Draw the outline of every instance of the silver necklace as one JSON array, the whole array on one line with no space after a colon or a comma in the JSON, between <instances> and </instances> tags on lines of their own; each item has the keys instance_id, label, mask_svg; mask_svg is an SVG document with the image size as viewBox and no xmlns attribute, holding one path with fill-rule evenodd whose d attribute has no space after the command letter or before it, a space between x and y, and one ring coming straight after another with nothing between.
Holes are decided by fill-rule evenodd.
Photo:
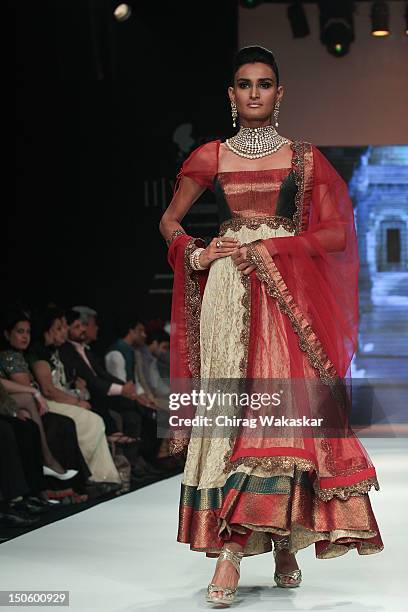
<instances>
[{"instance_id":1,"label":"silver necklace","mask_svg":"<svg viewBox=\"0 0 408 612\"><path fill-rule=\"evenodd\" d=\"M285 144L291 141L278 134L274 126L268 125L255 128L243 127L241 126L239 132L234 136L225 141L230 150L239 155L251 159L261 158L277 151Z\"/></svg>"}]
</instances>

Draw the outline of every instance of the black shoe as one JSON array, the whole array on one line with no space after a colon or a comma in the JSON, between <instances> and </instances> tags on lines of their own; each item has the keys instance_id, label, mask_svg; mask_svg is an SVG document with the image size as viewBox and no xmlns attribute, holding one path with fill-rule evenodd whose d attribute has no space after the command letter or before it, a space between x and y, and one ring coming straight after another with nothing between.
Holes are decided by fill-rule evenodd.
<instances>
[{"instance_id":1,"label":"black shoe","mask_svg":"<svg viewBox=\"0 0 408 612\"><path fill-rule=\"evenodd\" d=\"M17 512L10 511L6 513L0 513L0 523L8 527L13 527L20 528L29 527L35 524L39 521L39 518L29 518L26 516L18 514Z\"/></svg>"},{"instance_id":2,"label":"black shoe","mask_svg":"<svg viewBox=\"0 0 408 612\"><path fill-rule=\"evenodd\" d=\"M55 503L45 499L33 496L30 496L26 499L32 504L49 509L49 510L53 509L59 505L59 502Z\"/></svg>"},{"instance_id":3,"label":"black shoe","mask_svg":"<svg viewBox=\"0 0 408 612\"><path fill-rule=\"evenodd\" d=\"M122 487L122 483L104 482L90 482L87 486L87 493L91 499L94 499L105 495L109 495L118 492Z\"/></svg>"},{"instance_id":4,"label":"black shoe","mask_svg":"<svg viewBox=\"0 0 408 612\"><path fill-rule=\"evenodd\" d=\"M106 482L101 482L96 484L98 484L98 489L100 490L101 494L106 495L115 493L121 490L122 488L122 483Z\"/></svg>"},{"instance_id":5,"label":"black shoe","mask_svg":"<svg viewBox=\"0 0 408 612\"><path fill-rule=\"evenodd\" d=\"M26 513L31 516L32 515L37 516L35 515L40 515L49 512L50 508L38 505L31 502L26 498L21 501L10 504L10 509L16 511L17 513L21 512Z\"/></svg>"}]
</instances>

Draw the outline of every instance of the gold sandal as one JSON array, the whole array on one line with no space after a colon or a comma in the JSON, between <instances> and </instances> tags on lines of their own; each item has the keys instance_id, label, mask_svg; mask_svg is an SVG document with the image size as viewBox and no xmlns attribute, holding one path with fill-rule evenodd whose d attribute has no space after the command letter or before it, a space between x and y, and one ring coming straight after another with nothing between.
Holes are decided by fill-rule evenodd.
<instances>
[{"instance_id":1,"label":"gold sandal","mask_svg":"<svg viewBox=\"0 0 408 612\"><path fill-rule=\"evenodd\" d=\"M297 587L300 585L302 578L301 569L297 569L290 572L277 572L275 569L274 578L275 582L278 587L287 588L292 588ZM276 561L276 552L285 549L289 549L289 537L287 536L277 540L278 541L273 540L274 546L273 554ZM293 582L287 582L282 579L285 577L289 577L293 579Z\"/></svg>"},{"instance_id":2,"label":"gold sandal","mask_svg":"<svg viewBox=\"0 0 408 612\"><path fill-rule=\"evenodd\" d=\"M235 600L237 589L237 587L233 588L217 585L214 583L210 583L207 588L207 592L206 601L209 603L230 605ZM243 552L239 551L233 551L227 548L223 548L220 553L217 562L221 560L229 560L234 566L238 574L240 578L240 562L243 556ZM224 593L221 597L211 595L217 591L221 591Z\"/></svg>"}]
</instances>

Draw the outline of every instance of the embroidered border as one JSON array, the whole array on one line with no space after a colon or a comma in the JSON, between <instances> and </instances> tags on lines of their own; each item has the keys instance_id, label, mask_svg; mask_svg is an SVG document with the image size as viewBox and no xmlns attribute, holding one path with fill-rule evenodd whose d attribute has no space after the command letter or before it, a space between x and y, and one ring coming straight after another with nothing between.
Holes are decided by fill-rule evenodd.
<instances>
[{"instance_id":1,"label":"embroidered border","mask_svg":"<svg viewBox=\"0 0 408 612\"><path fill-rule=\"evenodd\" d=\"M248 354L250 334L251 306L251 283L250 276L242 274L241 277L241 281L244 287L245 292L241 300L241 303L244 308L242 318L242 327L240 337L241 344L243 345L244 350L244 354L241 359L239 367L240 373L242 378L245 378L247 374L248 360Z\"/></svg>"},{"instance_id":2,"label":"embroidered border","mask_svg":"<svg viewBox=\"0 0 408 612\"><path fill-rule=\"evenodd\" d=\"M232 218L225 221L220 225L219 234L220 236L225 234L228 229L232 229L234 231L238 231L243 227L251 229L258 229L263 224L273 229L278 229L279 227L283 227L289 232L293 232L295 228L293 221L289 218L281 216L260 216L246 217L238 215L234 215Z\"/></svg>"},{"instance_id":3,"label":"embroidered border","mask_svg":"<svg viewBox=\"0 0 408 612\"><path fill-rule=\"evenodd\" d=\"M310 364L318 370L320 378L325 384L332 385L339 382L337 373L333 364L325 353L321 344L310 325L305 318L288 290L278 270L270 257L266 247L261 243L250 243L247 250L247 260L257 266L256 273L259 280L267 285L268 294L276 300L281 311L288 316L293 329L298 336L299 344L300 348L307 353ZM271 259L270 264L273 270L273 277L269 271L260 250Z\"/></svg>"},{"instance_id":4,"label":"embroidered border","mask_svg":"<svg viewBox=\"0 0 408 612\"><path fill-rule=\"evenodd\" d=\"M187 233L182 229L178 228L179 229L174 230L171 235L169 239L166 240L166 243L169 248L170 245L174 239L180 235L183 235Z\"/></svg>"},{"instance_id":5,"label":"embroidered border","mask_svg":"<svg viewBox=\"0 0 408 612\"><path fill-rule=\"evenodd\" d=\"M191 268L190 258L192 253L197 247L196 241L201 239L192 238L187 242L184 252L185 290L185 310L186 330L188 357L190 371L193 379L199 378L200 374L200 326L201 302L200 287L198 277L198 273Z\"/></svg>"},{"instance_id":6,"label":"embroidered border","mask_svg":"<svg viewBox=\"0 0 408 612\"><path fill-rule=\"evenodd\" d=\"M190 258L192 253L197 247L197 242L204 242L199 238L191 238L187 243L184 250L184 269L185 291L184 302L186 329L187 358L192 380L199 380L200 372L200 326L201 300L200 287L198 277L198 273L191 268ZM182 452L186 453L190 438L183 436L177 437L173 435L169 440L169 452L171 456ZM172 236L178 231L180 235L186 232L176 229Z\"/></svg>"},{"instance_id":7,"label":"embroidered border","mask_svg":"<svg viewBox=\"0 0 408 612\"><path fill-rule=\"evenodd\" d=\"M352 496L367 494L373 486L378 491L380 488L377 477L370 477L352 485L330 488L321 489L317 487L315 491L318 497L323 501L328 501L335 497L345 500ZM317 479L314 483L318 483Z\"/></svg>"},{"instance_id":8,"label":"embroidered border","mask_svg":"<svg viewBox=\"0 0 408 612\"><path fill-rule=\"evenodd\" d=\"M316 495L319 499L326 502L336 497L342 500L346 500L351 496L363 495L369 492L373 486L377 490L381 490L377 478L378 477L371 477L354 484L323 489L318 486L319 478L319 473L316 465L312 461L298 457L288 456L268 456L258 457L250 456L240 458L232 462L228 461L232 453L226 453L225 458L229 457L223 472L227 473L237 469L241 465L254 468L260 467L266 471L270 470L285 469L296 467L304 471L312 471L316 473L317 477L313 484L313 488Z\"/></svg>"},{"instance_id":9,"label":"embroidered border","mask_svg":"<svg viewBox=\"0 0 408 612\"><path fill-rule=\"evenodd\" d=\"M295 229L295 235L297 235L303 230L307 229L309 219L309 215L314 172L312 145L307 142L294 141L291 145L293 152L292 166L297 187L297 192L295 198L295 203L296 209L293 218L293 222Z\"/></svg>"},{"instance_id":10,"label":"embroidered border","mask_svg":"<svg viewBox=\"0 0 408 612\"><path fill-rule=\"evenodd\" d=\"M230 452L226 453L224 458L226 462L223 472L227 473L234 470L240 465L242 465L253 468L260 467L266 470L287 469L296 466L305 471L313 470L317 471L317 468L315 464L309 460L300 457L286 456L264 456L260 457L250 456L241 457L236 460L231 462L229 459L232 454L232 447Z\"/></svg>"},{"instance_id":11,"label":"embroidered border","mask_svg":"<svg viewBox=\"0 0 408 612\"><path fill-rule=\"evenodd\" d=\"M187 450L189 442L189 438L182 437L176 438L178 437L173 437L169 439L169 454L171 455L175 455L181 453L187 454Z\"/></svg>"},{"instance_id":12,"label":"embroidered border","mask_svg":"<svg viewBox=\"0 0 408 612\"><path fill-rule=\"evenodd\" d=\"M367 463L362 463L358 465L354 465L353 468L344 469L340 469L336 466L334 458L332 445L329 438L323 438L320 443L321 448L325 453L325 465L327 470L333 475L339 476L341 475L348 476L352 474L356 473L367 468Z\"/></svg>"}]
</instances>

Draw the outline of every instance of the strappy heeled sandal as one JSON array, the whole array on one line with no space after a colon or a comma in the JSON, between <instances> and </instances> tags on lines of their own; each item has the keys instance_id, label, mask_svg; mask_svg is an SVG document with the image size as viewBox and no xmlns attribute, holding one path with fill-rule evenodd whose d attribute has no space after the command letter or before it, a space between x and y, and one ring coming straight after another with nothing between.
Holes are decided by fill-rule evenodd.
<instances>
[{"instance_id":1,"label":"strappy heeled sandal","mask_svg":"<svg viewBox=\"0 0 408 612\"><path fill-rule=\"evenodd\" d=\"M209 603L230 605L235 600L237 589L237 587L233 588L217 585L214 583L210 583L207 588L207 592L206 601ZM239 551L233 551L227 548L223 548L220 553L217 562L225 559L230 561L234 566L238 574L240 578L240 562L243 556L243 552ZM221 591L223 594L221 597L217 596L213 596L213 592L217 591Z\"/></svg>"},{"instance_id":2,"label":"strappy heeled sandal","mask_svg":"<svg viewBox=\"0 0 408 612\"><path fill-rule=\"evenodd\" d=\"M275 569L274 578L275 582L278 587L287 588L299 587L302 579L301 569L297 569L290 572L277 572ZM274 547L273 554L276 561L276 552L282 550L289 549L289 537L287 536L276 541L274 539ZM294 580L290 582L287 582L282 579L285 577L289 577Z\"/></svg>"}]
</instances>

